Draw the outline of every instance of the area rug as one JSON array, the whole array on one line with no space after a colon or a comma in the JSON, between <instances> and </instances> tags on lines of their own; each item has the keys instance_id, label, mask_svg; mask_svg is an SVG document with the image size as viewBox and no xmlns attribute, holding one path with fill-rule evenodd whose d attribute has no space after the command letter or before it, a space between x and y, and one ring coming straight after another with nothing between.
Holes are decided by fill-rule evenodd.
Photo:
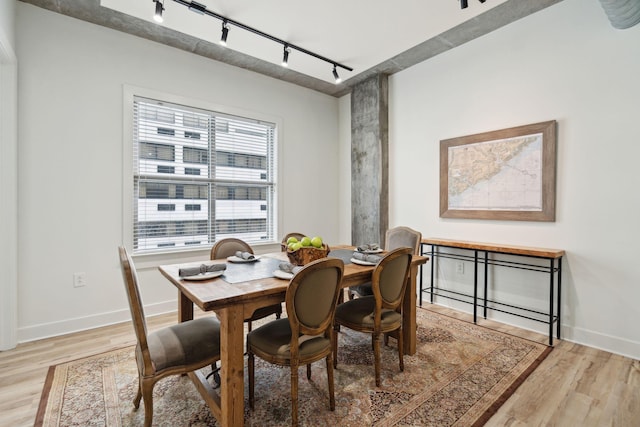
<instances>
[{"instance_id":1,"label":"area rug","mask_svg":"<svg viewBox=\"0 0 640 427\"><path fill-rule=\"evenodd\" d=\"M321 361L312 364L312 380L307 380L304 367L299 372L299 414L301 426L482 426L500 406L551 351L551 347L476 325L418 307L417 316L417 353L404 358L405 372L399 372L396 342L391 337L388 346L382 346L382 385L375 387L372 350L370 336L345 329L339 334L338 367L335 373L336 408L333 413L329 409L325 364ZM142 426L144 419L143 405L135 412L132 402L136 394L137 376L133 346L50 367L34 426ZM154 388L154 426L219 426L188 377L175 376L161 380ZM245 426L290 426L290 369L271 365L256 358L255 410L250 412L245 389Z\"/></svg>"}]
</instances>

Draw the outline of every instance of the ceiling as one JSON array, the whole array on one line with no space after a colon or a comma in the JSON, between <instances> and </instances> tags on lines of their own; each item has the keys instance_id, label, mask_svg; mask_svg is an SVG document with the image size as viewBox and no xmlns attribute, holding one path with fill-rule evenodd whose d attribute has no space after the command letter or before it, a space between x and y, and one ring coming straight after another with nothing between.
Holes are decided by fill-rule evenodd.
<instances>
[{"instance_id":1,"label":"ceiling","mask_svg":"<svg viewBox=\"0 0 640 427\"><path fill-rule=\"evenodd\" d=\"M468 0L468 8L461 9L459 0L405 0L393 2L386 0L326 0L313 4L299 0L198 0L208 10L349 67L354 71L337 68L343 83L335 84L330 63L292 49L287 68L281 66L283 45L230 24L227 48L219 45L222 21L211 16L194 13L187 7L173 0L164 0L164 22L160 25L153 20L155 6L152 0L21 0L47 9L146 38L335 96L346 94L353 85L374 74L383 73L392 74L560 1L556 0L486 0L483 4L478 0Z\"/></svg>"}]
</instances>

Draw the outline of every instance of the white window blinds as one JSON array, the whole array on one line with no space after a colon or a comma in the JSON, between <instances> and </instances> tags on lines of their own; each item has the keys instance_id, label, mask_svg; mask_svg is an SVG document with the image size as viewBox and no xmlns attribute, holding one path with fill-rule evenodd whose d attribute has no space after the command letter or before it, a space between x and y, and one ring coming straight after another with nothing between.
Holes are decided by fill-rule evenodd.
<instances>
[{"instance_id":1,"label":"white window blinds","mask_svg":"<svg viewBox=\"0 0 640 427\"><path fill-rule=\"evenodd\" d=\"M210 247L216 240L228 237L240 238L251 244L275 240L276 166L275 158L276 128L274 124L243 117L233 116L134 96L133 177L134 183L134 222L133 233L134 253L145 253L194 248Z\"/></svg>"}]
</instances>

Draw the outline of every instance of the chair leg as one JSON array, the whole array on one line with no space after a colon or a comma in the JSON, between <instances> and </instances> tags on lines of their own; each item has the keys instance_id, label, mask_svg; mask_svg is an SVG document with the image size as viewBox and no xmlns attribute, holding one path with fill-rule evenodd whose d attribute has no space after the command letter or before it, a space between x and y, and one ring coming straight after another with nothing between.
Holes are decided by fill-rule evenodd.
<instances>
[{"instance_id":1,"label":"chair leg","mask_svg":"<svg viewBox=\"0 0 640 427\"><path fill-rule=\"evenodd\" d=\"M141 384L142 392L142 397L144 405L145 414L144 427L151 427L152 423L153 413L153 390L154 384L153 380L143 380Z\"/></svg>"},{"instance_id":2,"label":"chair leg","mask_svg":"<svg viewBox=\"0 0 640 427\"><path fill-rule=\"evenodd\" d=\"M380 379L380 343L381 339L380 334L373 334L373 342L374 360L375 378L376 386L379 387L381 382Z\"/></svg>"},{"instance_id":3,"label":"chair leg","mask_svg":"<svg viewBox=\"0 0 640 427\"><path fill-rule=\"evenodd\" d=\"M337 325L334 325L334 329L331 337L333 354L333 367L337 369L337 361L338 357L337 353L338 349L338 337L339 325L335 324Z\"/></svg>"},{"instance_id":4,"label":"chair leg","mask_svg":"<svg viewBox=\"0 0 640 427\"><path fill-rule=\"evenodd\" d=\"M254 394L255 376L254 367L255 369L255 362L253 353L249 351L248 354L248 370L249 392L249 405L251 410L255 409L254 408L255 398Z\"/></svg>"},{"instance_id":5,"label":"chair leg","mask_svg":"<svg viewBox=\"0 0 640 427\"><path fill-rule=\"evenodd\" d=\"M250 320L249 319L247 323L248 325L248 332L251 332L252 330L252 321Z\"/></svg>"},{"instance_id":6,"label":"chair leg","mask_svg":"<svg viewBox=\"0 0 640 427\"><path fill-rule=\"evenodd\" d=\"M326 361L327 376L330 404L330 410L333 411L335 410L335 406L334 383L334 377L333 366L334 366L332 354L331 353L327 356Z\"/></svg>"},{"instance_id":7,"label":"chair leg","mask_svg":"<svg viewBox=\"0 0 640 427\"><path fill-rule=\"evenodd\" d=\"M292 418L292 426L295 427L298 425L298 364L296 363L291 365L291 396Z\"/></svg>"},{"instance_id":8,"label":"chair leg","mask_svg":"<svg viewBox=\"0 0 640 427\"><path fill-rule=\"evenodd\" d=\"M403 333L402 328L399 328L398 331L397 343L398 347L399 359L399 363L400 371L404 371L404 367L403 356L404 352L403 339Z\"/></svg>"},{"instance_id":9,"label":"chair leg","mask_svg":"<svg viewBox=\"0 0 640 427\"><path fill-rule=\"evenodd\" d=\"M136 397L135 396L134 401L133 403L136 410L140 407L139 406L142 396L142 379L140 375L139 376L138 389Z\"/></svg>"}]
</instances>

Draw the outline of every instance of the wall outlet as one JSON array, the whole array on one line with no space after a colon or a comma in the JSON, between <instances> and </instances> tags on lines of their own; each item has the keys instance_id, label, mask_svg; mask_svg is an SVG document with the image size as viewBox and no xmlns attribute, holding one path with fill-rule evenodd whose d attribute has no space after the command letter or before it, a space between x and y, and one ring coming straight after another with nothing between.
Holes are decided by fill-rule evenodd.
<instances>
[{"instance_id":1,"label":"wall outlet","mask_svg":"<svg viewBox=\"0 0 640 427\"><path fill-rule=\"evenodd\" d=\"M82 272L77 272L73 274L73 286L77 288L78 287L82 287L86 286L86 273Z\"/></svg>"},{"instance_id":2,"label":"wall outlet","mask_svg":"<svg viewBox=\"0 0 640 427\"><path fill-rule=\"evenodd\" d=\"M459 274L464 274L464 263L460 261L458 262L456 262L456 273Z\"/></svg>"}]
</instances>

